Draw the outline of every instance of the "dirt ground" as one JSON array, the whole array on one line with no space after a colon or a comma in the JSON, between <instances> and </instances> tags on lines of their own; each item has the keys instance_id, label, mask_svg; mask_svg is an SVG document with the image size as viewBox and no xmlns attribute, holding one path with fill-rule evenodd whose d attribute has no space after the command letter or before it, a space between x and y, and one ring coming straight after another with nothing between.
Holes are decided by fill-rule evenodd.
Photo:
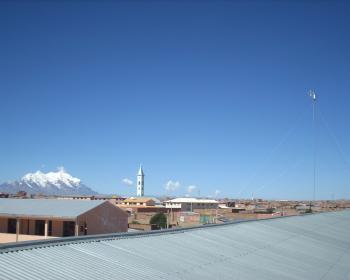
<instances>
[{"instance_id":1,"label":"dirt ground","mask_svg":"<svg viewBox=\"0 0 350 280\"><path fill-rule=\"evenodd\" d=\"M5 243L16 242L16 234L0 233L0 243ZM20 234L19 237L18 241L25 241L34 240L45 239L45 237L44 236L30 235L26 235ZM55 238L53 237L46 237L49 238Z\"/></svg>"}]
</instances>

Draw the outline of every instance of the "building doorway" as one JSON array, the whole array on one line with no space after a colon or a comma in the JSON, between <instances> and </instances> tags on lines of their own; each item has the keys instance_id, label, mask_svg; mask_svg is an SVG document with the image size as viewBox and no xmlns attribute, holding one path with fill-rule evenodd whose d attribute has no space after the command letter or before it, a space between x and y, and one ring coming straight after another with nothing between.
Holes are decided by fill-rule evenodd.
<instances>
[{"instance_id":1,"label":"building doorway","mask_svg":"<svg viewBox=\"0 0 350 280\"><path fill-rule=\"evenodd\" d=\"M48 221L48 236L52 236L52 221L50 221L52 220Z\"/></svg>"},{"instance_id":2,"label":"building doorway","mask_svg":"<svg viewBox=\"0 0 350 280\"><path fill-rule=\"evenodd\" d=\"M75 222L73 221L64 221L63 224L63 236L74 236L75 234Z\"/></svg>"},{"instance_id":3,"label":"building doorway","mask_svg":"<svg viewBox=\"0 0 350 280\"><path fill-rule=\"evenodd\" d=\"M43 220L35 220L35 235L39 235L43 236L45 233L45 221Z\"/></svg>"},{"instance_id":4,"label":"building doorway","mask_svg":"<svg viewBox=\"0 0 350 280\"><path fill-rule=\"evenodd\" d=\"M17 223L16 219L8 219L8 231L6 232L11 233L16 233L16 221Z\"/></svg>"}]
</instances>

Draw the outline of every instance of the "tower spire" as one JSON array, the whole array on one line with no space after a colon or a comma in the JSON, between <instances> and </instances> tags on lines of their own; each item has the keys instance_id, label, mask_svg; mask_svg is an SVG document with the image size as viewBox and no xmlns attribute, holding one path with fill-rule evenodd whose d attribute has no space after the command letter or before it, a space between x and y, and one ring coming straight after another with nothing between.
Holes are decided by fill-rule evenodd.
<instances>
[{"instance_id":1,"label":"tower spire","mask_svg":"<svg viewBox=\"0 0 350 280\"><path fill-rule=\"evenodd\" d=\"M138 175L143 175L144 177L143 169L142 168L142 164L140 164L139 171L138 170Z\"/></svg>"},{"instance_id":2,"label":"tower spire","mask_svg":"<svg viewBox=\"0 0 350 280\"><path fill-rule=\"evenodd\" d=\"M142 167L141 163L140 166L137 176L137 196L142 196L140 197L144 196L144 175L145 177Z\"/></svg>"}]
</instances>

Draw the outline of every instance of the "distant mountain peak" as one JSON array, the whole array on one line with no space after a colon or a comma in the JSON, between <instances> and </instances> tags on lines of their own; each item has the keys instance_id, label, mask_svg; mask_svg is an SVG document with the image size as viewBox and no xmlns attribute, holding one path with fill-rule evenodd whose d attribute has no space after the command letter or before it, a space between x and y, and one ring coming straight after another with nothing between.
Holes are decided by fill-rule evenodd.
<instances>
[{"instance_id":1,"label":"distant mountain peak","mask_svg":"<svg viewBox=\"0 0 350 280\"><path fill-rule=\"evenodd\" d=\"M35 184L42 187L45 187L49 185L53 185L59 188L63 185L74 188L80 185L81 181L80 179L74 177L68 173L62 168L63 169L60 169L56 172L52 172L44 173L40 171L36 171L35 173L29 173L22 177L21 181L30 185Z\"/></svg>"},{"instance_id":2,"label":"distant mountain peak","mask_svg":"<svg viewBox=\"0 0 350 280\"><path fill-rule=\"evenodd\" d=\"M25 191L29 193L40 193L48 195L93 195L97 193L88 187L83 184L79 178L74 177L67 172L62 166L56 172L52 172L44 173L39 170L33 173L29 173L25 175L18 181L12 182L8 182L0 185L0 191L5 192L13 193L17 192L21 190Z\"/></svg>"}]
</instances>

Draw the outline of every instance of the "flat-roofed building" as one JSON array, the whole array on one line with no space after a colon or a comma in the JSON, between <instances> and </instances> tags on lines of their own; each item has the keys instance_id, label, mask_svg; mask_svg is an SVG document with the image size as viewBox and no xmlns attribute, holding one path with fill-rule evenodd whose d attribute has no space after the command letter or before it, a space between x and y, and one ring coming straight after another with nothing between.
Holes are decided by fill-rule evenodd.
<instances>
[{"instance_id":1,"label":"flat-roofed building","mask_svg":"<svg viewBox=\"0 0 350 280\"><path fill-rule=\"evenodd\" d=\"M154 199L147 197L131 197L129 198L124 200L122 204L128 206L154 206L156 205L156 201Z\"/></svg>"},{"instance_id":2,"label":"flat-roofed building","mask_svg":"<svg viewBox=\"0 0 350 280\"><path fill-rule=\"evenodd\" d=\"M82 196L84 195L68 195L64 196L60 196L48 197L45 198L64 199L83 200L103 200L111 202L113 204L117 205L122 203L126 198L121 196L113 195L108 196L102 195Z\"/></svg>"},{"instance_id":3,"label":"flat-roofed building","mask_svg":"<svg viewBox=\"0 0 350 280\"><path fill-rule=\"evenodd\" d=\"M215 200L209 199L186 198L174 198L176 199L169 200L164 202L165 207L171 209L181 209L181 211L192 211L200 209L217 209L218 207L219 202Z\"/></svg>"},{"instance_id":4,"label":"flat-roofed building","mask_svg":"<svg viewBox=\"0 0 350 280\"><path fill-rule=\"evenodd\" d=\"M5 233L10 233L34 235L53 236L61 237L66 236L98 234L121 232L127 232L128 220L127 214L116 206L107 201L93 200L38 199L9 199L0 199L0 232Z\"/></svg>"}]
</instances>

